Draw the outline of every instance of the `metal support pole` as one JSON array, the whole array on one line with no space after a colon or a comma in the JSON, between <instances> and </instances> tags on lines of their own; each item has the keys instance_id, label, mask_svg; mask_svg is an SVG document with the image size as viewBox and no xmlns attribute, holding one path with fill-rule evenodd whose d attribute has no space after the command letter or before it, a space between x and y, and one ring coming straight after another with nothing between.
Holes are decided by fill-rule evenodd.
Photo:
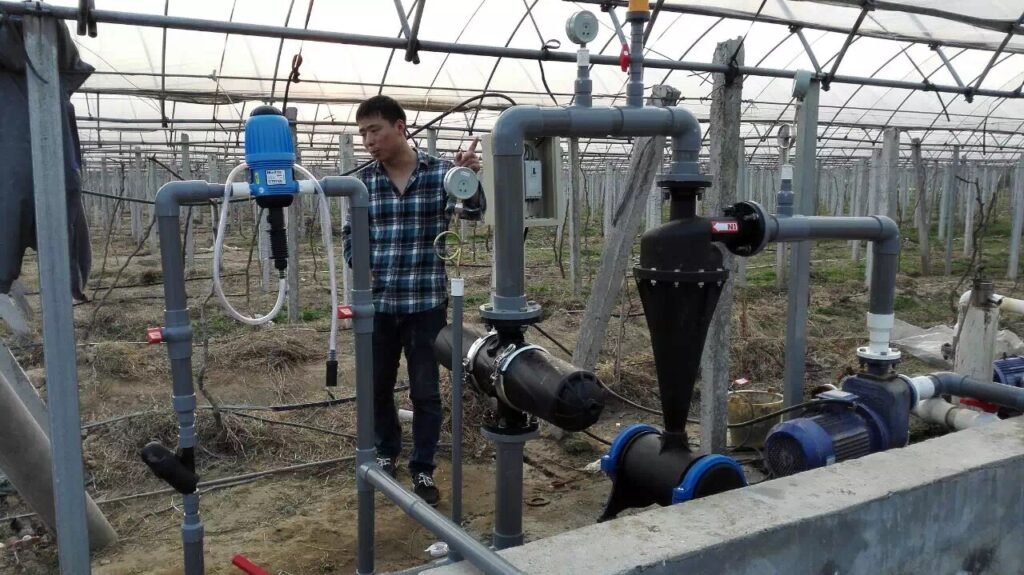
<instances>
[{"instance_id":1,"label":"metal support pole","mask_svg":"<svg viewBox=\"0 0 1024 575\"><path fill-rule=\"evenodd\" d=\"M32 69L25 73L27 87L38 254L38 263L44 340L43 348L48 387L50 434L52 449L53 488L59 561L62 574L74 575L89 573L90 566L81 442L74 323L70 290L71 285L68 233L68 223L62 119L64 115L57 51L57 19L33 16L24 18L25 52Z\"/></svg>"},{"instance_id":2,"label":"metal support pole","mask_svg":"<svg viewBox=\"0 0 1024 575\"><path fill-rule=\"evenodd\" d=\"M801 402L803 398L807 311L809 296L809 283L810 241L802 241L792 244L786 337L785 360L784 399L786 407ZM816 174L816 148L820 81L812 79L802 101L801 112L797 119L797 162L794 185L796 192L794 212L808 216L813 215L817 179Z\"/></svg>"},{"instance_id":3,"label":"metal support pole","mask_svg":"<svg viewBox=\"0 0 1024 575\"><path fill-rule=\"evenodd\" d=\"M495 444L496 454L496 462L495 521L493 533L493 546L499 550L521 545L524 538L522 527L523 475L523 455L525 442L537 436L537 432L533 431L516 435L495 433L483 428L482 435Z\"/></svg>"}]
</instances>

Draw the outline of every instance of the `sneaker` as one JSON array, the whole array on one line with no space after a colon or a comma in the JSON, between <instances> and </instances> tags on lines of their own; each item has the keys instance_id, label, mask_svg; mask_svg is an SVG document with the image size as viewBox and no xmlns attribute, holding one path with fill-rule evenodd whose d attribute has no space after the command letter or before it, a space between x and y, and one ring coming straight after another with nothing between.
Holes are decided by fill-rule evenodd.
<instances>
[{"instance_id":1,"label":"sneaker","mask_svg":"<svg viewBox=\"0 0 1024 575\"><path fill-rule=\"evenodd\" d=\"M440 499L439 491L435 485L432 475L426 472L419 472L414 474L413 479L414 493L421 498L428 504L432 506L436 506Z\"/></svg>"},{"instance_id":2,"label":"sneaker","mask_svg":"<svg viewBox=\"0 0 1024 575\"><path fill-rule=\"evenodd\" d=\"M387 473L393 478L397 478L397 471L396 458L392 457L377 457L377 464L381 469Z\"/></svg>"}]
</instances>

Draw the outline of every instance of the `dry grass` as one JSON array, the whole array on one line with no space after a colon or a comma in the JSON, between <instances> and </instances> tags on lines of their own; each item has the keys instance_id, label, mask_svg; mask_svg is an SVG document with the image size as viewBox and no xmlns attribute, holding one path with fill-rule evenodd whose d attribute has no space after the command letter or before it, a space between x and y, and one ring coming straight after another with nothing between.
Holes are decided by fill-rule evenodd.
<instances>
[{"instance_id":1,"label":"dry grass","mask_svg":"<svg viewBox=\"0 0 1024 575\"><path fill-rule=\"evenodd\" d=\"M241 337L234 337L220 344L211 343L209 364L224 367L244 365L251 369L275 371L288 370L298 365L319 358L323 355L321 348L311 346L309 341L293 333L281 330L255 330Z\"/></svg>"}]
</instances>

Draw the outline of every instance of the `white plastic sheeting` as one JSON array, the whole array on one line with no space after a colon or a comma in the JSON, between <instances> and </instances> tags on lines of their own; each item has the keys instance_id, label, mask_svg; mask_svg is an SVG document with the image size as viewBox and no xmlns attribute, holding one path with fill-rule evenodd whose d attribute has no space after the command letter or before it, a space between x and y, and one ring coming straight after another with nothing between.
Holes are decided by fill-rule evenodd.
<instances>
[{"instance_id":1,"label":"white plastic sheeting","mask_svg":"<svg viewBox=\"0 0 1024 575\"><path fill-rule=\"evenodd\" d=\"M270 100L280 105L293 56L302 51L301 82L289 88L290 105L298 107L300 121L352 122L357 103L380 91L405 101L414 124L422 123L442 109L483 90L507 92L520 103L553 104L543 84L539 62L421 51L419 66L405 61L401 50L177 30L163 29L100 24L98 38L76 37L83 58L98 68L75 102L81 117L125 119L133 122L81 121L82 137L91 154L107 154L139 145L146 149L163 149L187 132L198 155L236 149L240 121L254 105ZM822 155L865 158L880 141L880 126L902 126L924 142L924 157L949 157L948 144L961 143L967 157L1012 158L1024 144L1024 101L976 97L970 102L959 95L835 83L821 96ZM1006 32L1024 9L1022 1L879 0L879 8L867 14L855 39L837 71L843 75L951 85L957 83L928 43L979 48L945 47L945 52L964 82L972 85L987 67ZM652 30L647 57L710 63L717 42L745 35L746 64L779 69L813 68L800 40L781 22L806 22L804 33L822 68L829 71L861 9L846 1L767 0L757 22L751 22L761 0L709 0L691 4L667 1ZM598 15L602 29L590 48L593 54L618 55L620 48L608 16L592 3L555 0L427 0L420 32L421 40L537 49L550 40L560 40L563 52L575 49L565 37L564 24L570 14L585 8ZM398 38L401 26L392 1L264 0L97 0L97 9L178 16L301 28L309 15L310 29ZM777 121L791 122L794 116L789 80L754 76L744 82L743 132L749 156L768 154L775 138L758 141ZM711 85L709 74L648 69L644 84L668 83L681 90L685 104L702 118L709 116ZM980 87L1014 91L1024 83L1024 45L1014 35ZM455 150L467 137L466 130L489 130L499 111L494 109L452 115L443 123L439 150ZM350 126L299 126L307 158L336 161L337 133L356 131ZM614 66L596 66L592 72L595 105L622 104L627 75ZM570 103L576 65L545 61L544 75L557 103ZM586 153L620 154L629 149L626 142L584 142ZM903 12L901 8L970 16L992 26L982 27L924 14ZM160 117L203 121L161 128ZM411 22L413 0L402 0ZM76 6L75 0L57 0L54 4ZM505 104L496 100L487 102L492 108ZM738 18L709 15L728 12Z\"/></svg>"}]
</instances>

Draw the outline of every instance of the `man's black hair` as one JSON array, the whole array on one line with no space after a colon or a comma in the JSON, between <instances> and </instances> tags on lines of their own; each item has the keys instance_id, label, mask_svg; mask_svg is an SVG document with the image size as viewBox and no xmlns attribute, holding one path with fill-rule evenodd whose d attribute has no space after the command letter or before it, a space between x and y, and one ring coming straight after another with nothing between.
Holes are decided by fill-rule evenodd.
<instances>
[{"instance_id":1,"label":"man's black hair","mask_svg":"<svg viewBox=\"0 0 1024 575\"><path fill-rule=\"evenodd\" d=\"M371 117L378 116L392 124L400 120L407 122L405 111L397 101L390 97L385 95L376 95L362 102L358 107L356 113L356 121Z\"/></svg>"}]
</instances>

